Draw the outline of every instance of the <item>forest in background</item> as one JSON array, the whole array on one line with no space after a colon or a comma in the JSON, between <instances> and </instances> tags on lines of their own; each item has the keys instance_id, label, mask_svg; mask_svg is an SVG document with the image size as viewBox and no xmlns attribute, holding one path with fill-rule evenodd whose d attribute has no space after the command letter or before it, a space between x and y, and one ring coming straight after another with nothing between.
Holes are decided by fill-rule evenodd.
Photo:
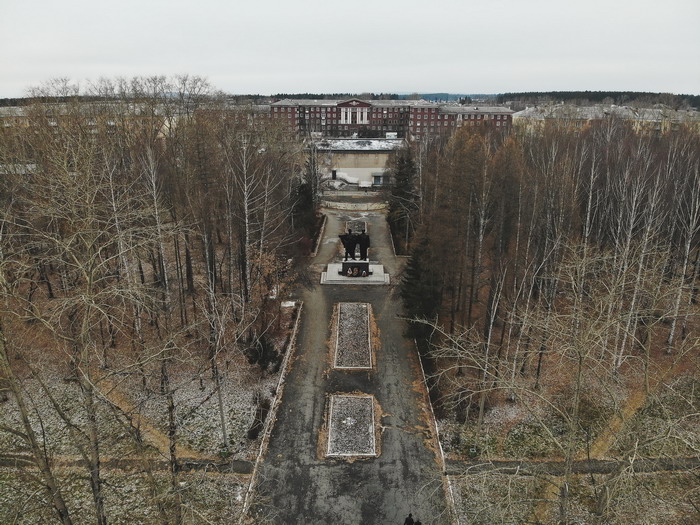
<instances>
[{"instance_id":1,"label":"forest in background","mask_svg":"<svg viewBox=\"0 0 700 525\"><path fill-rule=\"evenodd\" d=\"M33 523L55 519L62 523L178 523L237 518L244 483L234 478L202 478L182 472L183 459L250 459L252 440L257 438L277 384L270 379L278 371L293 319L283 301L312 242L318 204L305 165L303 146L292 133L242 108L230 111L223 98L202 78L185 76L170 79L155 77L99 82L82 91L61 80L33 91L34 103L26 107L28 125L0 129L0 297L0 388L5 402L0 420L0 448L18 458L29 458L37 470L20 469L17 475L0 474L2 520ZM137 463L140 474L121 476L105 470L104 463L122 459ZM156 462L165 460L167 469L153 467ZM75 460L76 468L60 467Z\"/></svg>"},{"instance_id":2,"label":"forest in background","mask_svg":"<svg viewBox=\"0 0 700 525\"><path fill-rule=\"evenodd\" d=\"M410 254L400 287L412 333L416 336L429 374L443 441L449 457L489 460L511 458L530 460L559 459L566 474L535 489L502 492L495 483L480 499L473 496L474 480L465 475L465 520L480 523L538 520L556 523L635 523L644 518L619 512L621 498L630 498L630 468L604 478L593 478L575 489L574 462L585 458L696 457L700 454L698 300L700 265L700 137L686 128L664 135L635 133L628 123L613 118L580 131L552 122L538 130L515 130L510 136L488 129L459 128L449 140L425 139L400 153L391 167L396 185L390 190L388 218L398 250ZM674 512L653 518L665 523L686 523L698 516L699 487L696 469L673 494ZM549 516L537 506L552 501ZM500 506L493 503L499 493L504 498Z\"/></svg>"}]
</instances>

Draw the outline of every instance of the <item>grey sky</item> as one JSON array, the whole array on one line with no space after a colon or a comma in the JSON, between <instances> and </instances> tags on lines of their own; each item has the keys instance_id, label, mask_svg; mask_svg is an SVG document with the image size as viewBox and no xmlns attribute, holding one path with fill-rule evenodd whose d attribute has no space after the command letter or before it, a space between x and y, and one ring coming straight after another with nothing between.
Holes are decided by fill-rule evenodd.
<instances>
[{"instance_id":1,"label":"grey sky","mask_svg":"<svg viewBox=\"0 0 700 525\"><path fill-rule=\"evenodd\" d=\"M386 1L291 0L118 0L0 0L0 97L23 96L27 88L59 76L81 81L115 76L193 74L204 76L216 87L230 93L329 92L429 92L490 93L533 90L629 90L700 94L700 0L481 0Z\"/></svg>"}]
</instances>

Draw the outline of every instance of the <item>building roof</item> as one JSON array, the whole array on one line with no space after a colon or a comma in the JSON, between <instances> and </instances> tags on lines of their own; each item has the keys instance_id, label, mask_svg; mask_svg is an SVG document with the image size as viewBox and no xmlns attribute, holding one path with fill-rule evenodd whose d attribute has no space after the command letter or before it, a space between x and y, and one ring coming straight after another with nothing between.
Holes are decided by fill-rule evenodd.
<instances>
[{"instance_id":1,"label":"building roof","mask_svg":"<svg viewBox=\"0 0 700 525\"><path fill-rule=\"evenodd\" d=\"M319 106L334 107L341 103L351 100L360 100L373 106L384 107L407 107L419 105L429 107L438 107L438 104L433 103L423 100L366 100L358 98L356 99L285 99L272 103L271 106Z\"/></svg>"},{"instance_id":2,"label":"building roof","mask_svg":"<svg viewBox=\"0 0 700 525\"><path fill-rule=\"evenodd\" d=\"M22 106L5 106L0 108L0 117L21 117L25 116L25 112Z\"/></svg>"},{"instance_id":3,"label":"building roof","mask_svg":"<svg viewBox=\"0 0 700 525\"><path fill-rule=\"evenodd\" d=\"M404 139L320 139L313 142L320 151L392 151L400 149L405 143Z\"/></svg>"},{"instance_id":4,"label":"building roof","mask_svg":"<svg viewBox=\"0 0 700 525\"><path fill-rule=\"evenodd\" d=\"M479 106L457 105L459 106L450 105L440 107L442 113L473 114L510 114L515 113L510 109L505 107L489 106Z\"/></svg>"},{"instance_id":5,"label":"building roof","mask_svg":"<svg viewBox=\"0 0 700 525\"><path fill-rule=\"evenodd\" d=\"M584 106L577 106L565 104L530 107L513 115L513 119L545 120L549 119L568 120L600 120L610 117L615 117L628 120L659 121L674 121L681 122L700 121L700 115L697 111L677 110L668 107L636 108L628 106L606 105Z\"/></svg>"}]
</instances>

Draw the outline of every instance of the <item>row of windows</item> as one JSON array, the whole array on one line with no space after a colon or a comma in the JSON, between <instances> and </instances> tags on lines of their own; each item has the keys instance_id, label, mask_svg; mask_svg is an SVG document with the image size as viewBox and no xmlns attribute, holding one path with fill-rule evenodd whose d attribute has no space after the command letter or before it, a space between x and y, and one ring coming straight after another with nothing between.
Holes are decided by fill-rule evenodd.
<instances>
[{"instance_id":1,"label":"row of windows","mask_svg":"<svg viewBox=\"0 0 700 525\"><path fill-rule=\"evenodd\" d=\"M431 108L429 114L424 114L425 109L417 110L418 114L414 118L421 119L455 119L454 115L444 114L438 114L436 108ZM397 118L399 117L399 110L386 110L375 110L369 111L368 115L373 118ZM338 108L310 108L312 109L301 110L301 114L305 113L311 116L321 116L325 114L338 114ZM482 120L486 115L476 114L463 115L463 118L471 120ZM279 112L288 113L291 118L293 112L293 108L279 108L275 107L272 111ZM494 117L497 120L506 120L508 116L499 114ZM402 108L400 112L404 112Z\"/></svg>"},{"instance_id":2,"label":"row of windows","mask_svg":"<svg viewBox=\"0 0 700 525\"><path fill-rule=\"evenodd\" d=\"M446 122L446 121L442 123L438 122L436 123L432 122L428 123L427 122L423 125L426 127L430 126L432 128L436 126L447 126L453 123ZM420 126L423 124L420 122L419 122L411 124L415 127L416 126Z\"/></svg>"},{"instance_id":3,"label":"row of windows","mask_svg":"<svg viewBox=\"0 0 700 525\"><path fill-rule=\"evenodd\" d=\"M309 129L307 128L324 130L329 129L339 129L344 130L353 129L353 126L343 125L339 126L335 124L331 125L322 124L319 126L306 125L302 124L296 129ZM371 125L366 129L375 130L382 130L386 131L399 130L403 130L406 128L403 126L397 126L375 125Z\"/></svg>"},{"instance_id":4,"label":"row of windows","mask_svg":"<svg viewBox=\"0 0 700 525\"><path fill-rule=\"evenodd\" d=\"M435 122L425 123L421 129L421 122L412 123L412 129L415 131L419 131L422 129L427 130L431 130L440 129L441 122L433 123ZM469 121L469 126L481 126L481 121ZM503 127L507 126L506 122L501 123L496 120L495 125L499 127L503 124ZM441 125L446 126L449 124L445 122ZM458 126L462 126L459 123Z\"/></svg>"},{"instance_id":5,"label":"row of windows","mask_svg":"<svg viewBox=\"0 0 700 525\"><path fill-rule=\"evenodd\" d=\"M321 125L324 127L327 125L337 125L340 121L340 119L334 118L322 119L300 119L299 122L302 125ZM397 120L383 121L374 119L367 124L371 124L370 129L385 129L387 124L391 127L401 126L405 124L404 122ZM455 120L431 121L426 121L424 124L420 121L411 120L408 124L414 127L423 125L426 126L455 126ZM475 121L477 126L481 124L481 119L475 120L466 120L469 124L473 126ZM497 120L495 125L500 126L501 122ZM364 124L356 123L351 124L355 126ZM506 126L508 123L504 121L502 126ZM385 125L382 127L375 127L383 124Z\"/></svg>"},{"instance_id":6,"label":"row of windows","mask_svg":"<svg viewBox=\"0 0 700 525\"><path fill-rule=\"evenodd\" d=\"M330 121L336 122L338 119L331 116L326 117L326 115L311 115L306 118L323 119L329 118L327 119ZM483 115L477 115L472 114L463 116L465 120L480 120L487 118ZM447 115L437 115L437 120L454 121L454 117ZM497 115L492 119L499 120L507 120L507 115ZM425 115L425 120L435 120L435 115ZM371 114L371 118L374 123L383 121ZM400 122L399 120L389 120L389 124L396 124ZM424 118L423 115L418 115L414 118L419 120ZM293 114L287 114L288 118L293 118ZM393 115L389 115L389 118L396 117ZM304 119L302 115L301 119ZM384 118L385 122L386 118Z\"/></svg>"},{"instance_id":7,"label":"row of windows","mask_svg":"<svg viewBox=\"0 0 700 525\"><path fill-rule=\"evenodd\" d=\"M301 108L293 107L274 107L272 112L293 112L298 110L300 112L336 112L342 107L323 107L314 106L306 108L300 107ZM394 113L402 113L407 112L410 108L387 108L375 107L373 108L357 108L360 109L366 109L371 112L378 113L385 113L389 112ZM347 108L351 110L356 108Z\"/></svg>"}]
</instances>

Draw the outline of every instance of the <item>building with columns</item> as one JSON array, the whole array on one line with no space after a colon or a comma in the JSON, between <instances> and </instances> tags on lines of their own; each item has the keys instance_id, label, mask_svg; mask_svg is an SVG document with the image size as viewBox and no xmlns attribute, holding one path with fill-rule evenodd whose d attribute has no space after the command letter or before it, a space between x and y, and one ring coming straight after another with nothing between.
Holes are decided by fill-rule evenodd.
<instances>
[{"instance_id":1,"label":"building with columns","mask_svg":"<svg viewBox=\"0 0 700 525\"><path fill-rule=\"evenodd\" d=\"M294 130L303 135L328 137L384 138L388 136L395 136L399 138L416 138L427 135L450 134L459 126L489 126L506 131L512 126L512 111L504 107L487 107L432 103L424 100L363 100L354 98L347 100L284 99L273 103L269 106L270 116L273 121L287 122Z\"/></svg>"}]
</instances>

